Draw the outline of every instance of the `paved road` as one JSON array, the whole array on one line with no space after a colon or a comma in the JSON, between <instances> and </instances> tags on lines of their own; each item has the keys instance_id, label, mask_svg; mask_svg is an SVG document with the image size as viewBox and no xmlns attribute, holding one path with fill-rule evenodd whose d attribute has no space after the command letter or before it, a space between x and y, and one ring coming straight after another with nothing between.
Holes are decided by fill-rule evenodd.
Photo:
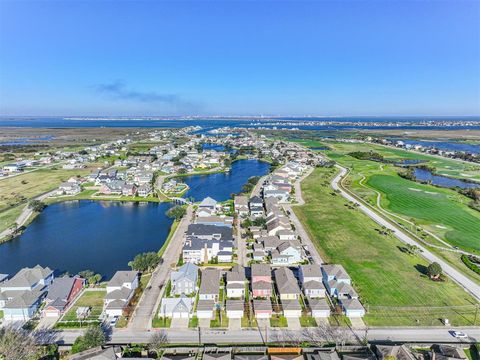
<instances>
[{"instance_id":1,"label":"paved road","mask_svg":"<svg viewBox=\"0 0 480 360\"><path fill-rule=\"evenodd\" d=\"M241 344L260 343L267 341L281 341L287 332L283 329L259 329L225 330L202 329L198 330L186 329L171 329L166 329L169 343L186 343L193 344L198 343L200 335L202 343L218 344L233 343ZM367 338L371 341L414 342L451 342L458 343L461 342L449 333L450 328L374 328L368 330ZM139 343L147 343L154 331L133 331L128 329L114 330L109 343L114 344ZM57 332L56 342L63 344L72 344L77 337L84 333L79 330L66 330ZM465 332L470 338L462 342L477 343L480 339L480 328L458 328L454 329ZM300 340L311 340L312 333L316 334L314 328L288 331L288 337L293 334ZM345 333L348 338L349 342L356 342L365 336L366 330L352 331L346 328Z\"/></svg>"},{"instance_id":2,"label":"paved road","mask_svg":"<svg viewBox=\"0 0 480 360\"><path fill-rule=\"evenodd\" d=\"M19 216L15 221L18 227L25 225L25 224L33 213L34 211L28 207L28 202L23 209ZM29 201L33 200L37 200L41 201L47 198L58 190L56 189L49 192L36 197L29 200ZM13 233L13 229L8 228L1 232L0 233L0 239L2 239L12 234Z\"/></svg>"},{"instance_id":3,"label":"paved road","mask_svg":"<svg viewBox=\"0 0 480 360\"><path fill-rule=\"evenodd\" d=\"M151 321L158 306L161 299L161 295L170 273L172 264L176 264L183 244L183 238L191 219L193 212L193 205L187 207L187 213L182 219L171 239L162 257L163 263L159 265L153 274L148 285L141 298L129 323L128 328L134 330L145 330L151 328Z\"/></svg>"},{"instance_id":4,"label":"paved road","mask_svg":"<svg viewBox=\"0 0 480 360\"><path fill-rule=\"evenodd\" d=\"M266 178L267 180L268 175L264 175L266 176L261 177L255 186L251 193L251 197L258 196L260 196L260 194L262 187L265 182Z\"/></svg>"},{"instance_id":5,"label":"paved road","mask_svg":"<svg viewBox=\"0 0 480 360\"><path fill-rule=\"evenodd\" d=\"M339 190L342 196L348 200L353 202L359 205L359 209L380 225L392 230L394 235L401 241L405 243L418 246L422 251L421 255L430 262L436 262L440 264L443 270L443 272L449 276L461 286L475 297L480 300L480 286L465 276L460 272L432 253L412 238L403 232L398 228L385 219L373 210L362 203L355 198L340 187L339 183L343 177L347 174L347 169L339 165L335 165L340 169L340 173L332 180L332 186L335 190Z\"/></svg>"},{"instance_id":6,"label":"paved road","mask_svg":"<svg viewBox=\"0 0 480 360\"><path fill-rule=\"evenodd\" d=\"M300 221L293 210L291 204L284 204L283 207L285 211L289 214L290 219L294 225L297 232L301 238L304 245L307 245L308 249L315 264L323 264L323 261L311 239L309 235ZM302 195L301 186L301 182L312 173L314 169L310 168L305 174L294 183L296 200L298 202L292 206L301 205L305 203Z\"/></svg>"}]
</instances>

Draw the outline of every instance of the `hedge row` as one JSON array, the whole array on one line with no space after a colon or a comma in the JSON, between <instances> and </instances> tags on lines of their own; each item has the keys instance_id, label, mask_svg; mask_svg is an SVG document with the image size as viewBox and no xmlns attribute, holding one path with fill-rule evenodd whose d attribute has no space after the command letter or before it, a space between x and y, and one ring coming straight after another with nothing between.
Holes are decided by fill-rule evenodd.
<instances>
[{"instance_id":1,"label":"hedge row","mask_svg":"<svg viewBox=\"0 0 480 360\"><path fill-rule=\"evenodd\" d=\"M478 274L480 274L480 267L471 261L467 255L463 254L461 257L461 259L466 266L473 271Z\"/></svg>"},{"instance_id":2,"label":"hedge row","mask_svg":"<svg viewBox=\"0 0 480 360\"><path fill-rule=\"evenodd\" d=\"M55 326L57 328L76 328L87 327L93 325L98 325L102 322L98 320L90 320L88 321L62 321L58 322Z\"/></svg>"}]
</instances>

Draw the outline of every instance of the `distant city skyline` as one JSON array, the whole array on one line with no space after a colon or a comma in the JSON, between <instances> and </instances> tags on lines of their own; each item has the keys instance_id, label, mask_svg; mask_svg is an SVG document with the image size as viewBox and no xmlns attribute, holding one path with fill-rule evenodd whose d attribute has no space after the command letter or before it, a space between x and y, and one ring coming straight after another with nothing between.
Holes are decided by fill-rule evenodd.
<instances>
[{"instance_id":1,"label":"distant city skyline","mask_svg":"<svg viewBox=\"0 0 480 360\"><path fill-rule=\"evenodd\" d=\"M390 2L367 1L351 2L192 2L24 1L20 2L0 1L0 116L212 116L359 116L479 116L480 109L480 3L476 1Z\"/></svg>"}]
</instances>

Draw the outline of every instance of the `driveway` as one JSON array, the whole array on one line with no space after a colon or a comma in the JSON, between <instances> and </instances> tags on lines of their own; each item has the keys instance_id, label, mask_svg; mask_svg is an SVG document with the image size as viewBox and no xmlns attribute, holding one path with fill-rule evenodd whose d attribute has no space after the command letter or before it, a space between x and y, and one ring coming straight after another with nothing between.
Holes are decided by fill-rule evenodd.
<instances>
[{"instance_id":1,"label":"driveway","mask_svg":"<svg viewBox=\"0 0 480 360\"><path fill-rule=\"evenodd\" d=\"M298 317L287 317L288 327L289 330L300 330L301 328L301 326L300 321Z\"/></svg>"},{"instance_id":2,"label":"driveway","mask_svg":"<svg viewBox=\"0 0 480 360\"><path fill-rule=\"evenodd\" d=\"M207 319L201 318L200 320L199 318L198 326L202 328L210 328L210 323L211 319Z\"/></svg>"},{"instance_id":3,"label":"driveway","mask_svg":"<svg viewBox=\"0 0 480 360\"><path fill-rule=\"evenodd\" d=\"M357 329L364 329L366 326L361 317L351 317L349 319L352 325L352 328Z\"/></svg>"},{"instance_id":4,"label":"driveway","mask_svg":"<svg viewBox=\"0 0 480 360\"><path fill-rule=\"evenodd\" d=\"M240 330L241 328L241 319L237 318L232 319L231 317L229 320L229 330Z\"/></svg>"},{"instance_id":5,"label":"driveway","mask_svg":"<svg viewBox=\"0 0 480 360\"><path fill-rule=\"evenodd\" d=\"M47 329L52 328L55 323L59 320L59 317L48 317L44 316L42 317L41 317L36 329Z\"/></svg>"},{"instance_id":6,"label":"driveway","mask_svg":"<svg viewBox=\"0 0 480 360\"><path fill-rule=\"evenodd\" d=\"M176 329L186 329L188 328L189 320L188 318L172 318L171 326L169 327Z\"/></svg>"}]
</instances>

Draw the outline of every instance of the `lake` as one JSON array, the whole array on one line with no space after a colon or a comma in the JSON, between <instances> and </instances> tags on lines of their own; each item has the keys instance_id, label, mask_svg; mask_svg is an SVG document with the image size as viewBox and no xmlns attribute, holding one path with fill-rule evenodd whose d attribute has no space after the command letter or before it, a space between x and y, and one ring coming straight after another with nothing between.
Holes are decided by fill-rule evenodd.
<instances>
[{"instance_id":1,"label":"lake","mask_svg":"<svg viewBox=\"0 0 480 360\"><path fill-rule=\"evenodd\" d=\"M0 245L0 273L14 274L23 267L37 265L48 266L61 272L66 271L75 274L82 270L90 269L103 275L105 279L111 278L116 270L127 270L129 261L138 253L159 250L167 237L173 220L164 214L171 207L170 203L152 203L140 204L129 202L99 201L82 200L57 203L49 206L29 225L24 233L15 239Z\"/></svg>"},{"instance_id":2,"label":"lake","mask_svg":"<svg viewBox=\"0 0 480 360\"><path fill-rule=\"evenodd\" d=\"M458 187L463 189L470 188L480 188L480 183L474 183L439 175L433 175L429 170L418 168L414 168L414 175L418 180L431 183L431 184L436 185L442 187L449 188Z\"/></svg>"},{"instance_id":3,"label":"lake","mask_svg":"<svg viewBox=\"0 0 480 360\"><path fill-rule=\"evenodd\" d=\"M456 141L445 141L423 140L418 140L395 138L391 138L388 140L397 141L402 141L406 144L414 146L416 145L420 145L424 147L433 147L440 150L447 151L464 152L474 154L480 154L480 144L472 144L464 142Z\"/></svg>"},{"instance_id":4,"label":"lake","mask_svg":"<svg viewBox=\"0 0 480 360\"><path fill-rule=\"evenodd\" d=\"M182 181L189 185L189 189L183 197L193 197L195 201L200 201L206 197L209 196L218 201L224 201L230 199L231 193L239 193L244 185L251 176L262 176L267 174L270 168L270 164L257 160L239 160L232 163L230 172L226 173L220 173L205 175L195 175L182 178Z\"/></svg>"},{"instance_id":5,"label":"lake","mask_svg":"<svg viewBox=\"0 0 480 360\"><path fill-rule=\"evenodd\" d=\"M61 272L67 271L73 275L83 270L90 269L103 275L105 280L111 278L115 271L129 269L127 264L138 253L158 250L164 244L173 221L164 214L171 207L171 203L148 203L140 204L131 202L82 200L58 203L48 206L27 228L25 232L15 239L0 245L0 273L14 274L23 267L37 265L48 266ZM209 195L220 202L229 199L232 192L240 192L243 186L251 176L262 176L268 173L270 167L268 163L257 160L240 160L233 163L229 173L190 176L182 179L191 187L186 196L193 196L198 202Z\"/></svg>"}]
</instances>

